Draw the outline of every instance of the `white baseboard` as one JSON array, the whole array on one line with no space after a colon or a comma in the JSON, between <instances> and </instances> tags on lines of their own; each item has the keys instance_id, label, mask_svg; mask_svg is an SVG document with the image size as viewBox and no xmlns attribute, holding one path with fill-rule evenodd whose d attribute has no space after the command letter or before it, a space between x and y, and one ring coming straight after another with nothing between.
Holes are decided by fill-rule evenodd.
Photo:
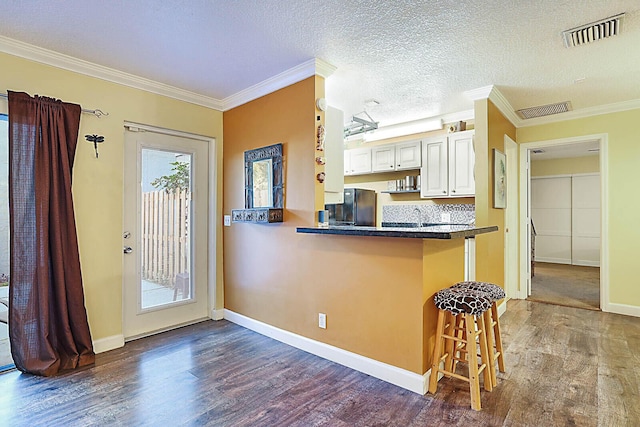
<instances>
[{"instance_id":1,"label":"white baseboard","mask_svg":"<svg viewBox=\"0 0 640 427\"><path fill-rule=\"evenodd\" d=\"M320 342L280 329L229 310L224 309L224 318L234 323L256 332L307 352L385 381L416 393L423 395L427 392L430 374L430 370L422 375L369 358Z\"/></svg>"},{"instance_id":2,"label":"white baseboard","mask_svg":"<svg viewBox=\"0 0 640 427\"><path fill-rule=\"evenodd\" d=\"M595 261L587 260L576 260L572 262L572 265L579 266L581 266L600 267L600 262L599 260Z\"/></svg>"},{"instance_id":3,"label":"white baseboard","mask_svg":"<svg viewBox=\"0 0 640 427\"><path fill-rule=\"evenodd\" d=\"M507 308L507 302L505 298L498 306L498 316L500 317L506 312Z\"/></svg>"},{"instance_id":4,"label":"white baseboard","mask_svg":"<svg viewBox=\"0 0 640 427\"><path fill-rule=\"evenodd\" d=\"M546 257L541 257L537 255L535 257L535 262L548 263L560 264L571 265L572 261L571 259L560 258Z\"/></svg>"},{"instance_id":5,"label":"white baseboard","mask_svg":"<svg viewBox=\"0 0 640 427\"><path fill-rule=\"evenodd\" d=\"M122 347L123 347L125 342L124 340L124 336L120 334L121 335L116 335L100 339L93 341L93 349L96 354L105 352Z\"/></svg>"},{"instance_id":6,"label":"white baseboard","mask_svg":"<svg viewBox=\"0 0 640 427\"><path fill-rule=\"evenodd\" d=\"M607 306L605 311L612 313L625 315L629 316L640 317L640 306L633 306L624 304L610 303Z\"/></svg>"},{"instance_id":7,"label":"white baseboard","mask_svg":"<svg viewBox=\"0 0 640 427\"><path fill-rule=\"evenodd\" d=\"M212 309L211 312L210 316L212 320L223 320L224 318L224 309Z\"/></svg>"}]
</instances>

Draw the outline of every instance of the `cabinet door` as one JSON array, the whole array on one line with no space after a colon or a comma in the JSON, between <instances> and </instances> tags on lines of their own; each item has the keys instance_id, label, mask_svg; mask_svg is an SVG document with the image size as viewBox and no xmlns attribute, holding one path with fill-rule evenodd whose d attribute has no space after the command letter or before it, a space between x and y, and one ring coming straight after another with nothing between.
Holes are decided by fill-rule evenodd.
<instances>
[{"instance_id":1,"label":"cabinet door","mask_svg":"<svg viewBox=\"0 0 640 427\"><path fill-rule=\"evenodd\" d=\"M475 156L473 142L473 131L469 132L462 132L450 135L449 137L449 196L455 197L475 196L475 183L474 174Z\"/></svg>"},{"instance_id":2,"label":"cabinet door","mask_svg":"<svg viewBox=\"0 0 640 427\"><path fill-rule=\"evenodd\" d=\"M414 141L410 142L395 145L395 169L398 170L417 169L421 167L422 162L421 155L421 141Z\"/></svg>"},{"instance_id":3,"label":"cabinet door","mask_svg":"<svg viewBox=\"0 0 640 427\"><path fill-rule=\"evenodd\" d=\"M344 175L347 176L352 174L351 169L351 151L345 149L343 159L344 157Z\"/></svg>"},{"instance_id":4,"label":"cabinet door","mask_svg":"<svg viewBox=\"0 0 640 427\"><path fill-rule=\"evenodd\" d=\"M446 197L448 193L447 141L446 137L441 137L436 139L426 140L422 142L422 157L421 180L421 197Z\"/></svg>"},{"instance_id":5,"label":"cabinet door","mask_svg":"<svg viewBox=\"0 0 640 427\"><path fill-rule=\"evenodd\" d=\"M344 157L344 142L343 131L344 115L341 110L328 106L325 115L326 132L325 145L325 168L326 178L324 183L325 199L325 204L343 203L344 177L343 171L344 167L343 161Z\"/></svg>"},{"instance_id":6,"label":"cabinet door","mask_svg":"<svg viewBox=\"0 0 640 427\"><path fill-rule=\"evenodd\" d=\"M363 148L359 149L350 150L351 155L350 160L350 166L351 174L362 174L371 173L372 169L371 156L371 148Z\"/></svg>"},{"instance_id":7,"label":"cabinet door","mask_svg":"<svg viewBox=\"0 0 640 427\"><path fill-rule=\"evenodd\" d=\"M395 170L396 155L395 146L391 145L386 145L382 146L374 147L371 150L372 172L386 172Z\"/></svg>"}]
</instances>

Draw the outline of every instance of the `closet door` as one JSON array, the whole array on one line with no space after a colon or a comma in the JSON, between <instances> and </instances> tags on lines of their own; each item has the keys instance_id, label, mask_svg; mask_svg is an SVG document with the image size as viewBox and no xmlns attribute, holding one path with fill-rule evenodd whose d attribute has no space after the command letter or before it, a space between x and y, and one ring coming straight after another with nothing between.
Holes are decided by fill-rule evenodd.
<instances>
[{"instance_id":1,"label":"closet door","mask_svg":"<svg viewBox=\"0 0 640 427\"><path fill-rule=\"evenodd\" d=\"M571 193L571 176L565 177L540 177L531 179L531 215L537 232L536 241L536 261L553 263L572 264L572 228L571 224L572 220L571 207L572 200Z\"/></svg>"},{"instance_id":2,"label":"closet door","mask_svg":"<svg viewBox=\"0 0 640 427\"><path fill-rule=\"evenodd\" d=\"M593 266L599 266L600 262L600 181L599 174L591 175L574 175L572 181L572 264L576 265Z\"/></svg>"}]
</instances>

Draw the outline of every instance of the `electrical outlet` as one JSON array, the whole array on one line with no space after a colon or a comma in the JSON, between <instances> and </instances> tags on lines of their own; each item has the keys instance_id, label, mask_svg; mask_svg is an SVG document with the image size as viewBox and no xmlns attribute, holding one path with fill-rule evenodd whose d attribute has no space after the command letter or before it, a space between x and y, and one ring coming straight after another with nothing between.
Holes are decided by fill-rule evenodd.
<instances>
[{"instance_id":1,"label":"electrical outlet","mask_svg":"<svg viewBox=\"0 0 640 427\"><path fill-rule=\"evenodd\" d=\"M449 213L441 213L441 222L446 223L450 223L451 219L451 214Z\"/></svg>"},{"instance_id":2,"label":"electrical outlet","mask_svg":"<svg viewBox=\"0 0 640 427\"><path fill-rule=\"evenodd\" d=\"M326 324L326 314L322 313L319 313L318 316L318 326L323 329L326 329L327 325Z\"/></svg>"},{"instance_id":3,"label":"electrical outlet","mask_svg":"<svg viewBox=\"0 0 640 427\"><path fill-rule=\"evenodd\" d=\"M231 226L231 216L229 215L224 215L224 226L228 226L227 227Z\"/></svg>"}]
</instances>

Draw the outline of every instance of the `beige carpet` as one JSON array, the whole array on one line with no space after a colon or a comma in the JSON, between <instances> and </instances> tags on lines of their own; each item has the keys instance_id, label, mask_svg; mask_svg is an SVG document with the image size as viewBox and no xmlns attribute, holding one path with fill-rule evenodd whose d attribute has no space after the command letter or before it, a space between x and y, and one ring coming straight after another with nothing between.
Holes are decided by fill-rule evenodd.
<instances>
[{"instance_id":1,"label":"beige carpet","mask_svg":"<svg viewBox=\"0 0 640 427\"><path fill-rule=\"evenodd\" d=\"M600 269L596 267L577 266L535 262L535 275L532 280L532 293L529 300L566 306L596 310L600 310Z\"/></svg>"}]
</instances>

